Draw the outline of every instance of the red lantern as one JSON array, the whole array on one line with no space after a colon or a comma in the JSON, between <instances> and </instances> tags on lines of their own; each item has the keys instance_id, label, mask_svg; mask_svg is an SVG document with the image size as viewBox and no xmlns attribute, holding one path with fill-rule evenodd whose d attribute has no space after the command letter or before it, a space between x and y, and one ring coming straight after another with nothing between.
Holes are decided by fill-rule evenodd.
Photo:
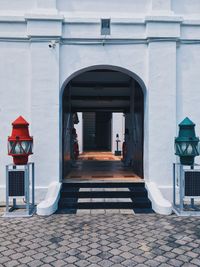
<instances>
[{"instance_id":1,"label":"red lantern","mask_svg":"<svg viewBox=\"0 0 200 267\"><path fill-rule=\"evenodd\" d=\"M20 116L12 123L13 127L12 131L12 135L8 138L8 155L14 156L13 157L13 161L15 165L23 165L27 164L29 155L32 154L33 139L29 134L29 128L28 130L29 123L21 116Z\"/></svg>"}]
</instances>

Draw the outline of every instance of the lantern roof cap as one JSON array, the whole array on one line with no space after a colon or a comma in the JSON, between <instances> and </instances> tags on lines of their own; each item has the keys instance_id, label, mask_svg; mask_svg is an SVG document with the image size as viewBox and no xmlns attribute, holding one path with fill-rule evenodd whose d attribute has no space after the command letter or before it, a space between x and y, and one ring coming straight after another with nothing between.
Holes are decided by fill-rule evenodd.
<instances>
[{"instance_id":1,"label":"lantern roof cap","mask_svg":"<svg viewBox=\"0 0 200 267\"><path fill-rule=\"evenodd\" d=\"M16 120L12 122L12 125L24 125L28 126L30 124L21 116L19 116Z\"/></svg>"},{"instance_id":2,"label":"lantern roof cap","mask_svg":"<svg viewBox=\"0 0 200 267\"><path fill-rule=\"evenodd\" d=\"M181 126L195 126L195 124L187 117L178 125Z\"/></svg>"}]
</instances>

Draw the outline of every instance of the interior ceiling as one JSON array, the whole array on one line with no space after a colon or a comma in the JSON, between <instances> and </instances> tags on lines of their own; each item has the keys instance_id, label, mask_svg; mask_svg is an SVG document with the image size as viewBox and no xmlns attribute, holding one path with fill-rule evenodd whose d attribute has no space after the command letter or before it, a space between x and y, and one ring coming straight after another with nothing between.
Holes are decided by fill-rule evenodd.
<instances>
[{"instance_id":1,"label":"interior ceiling","mask_svg":"<svg viewBox=\"0 0 200 267\"><path fill-rule=\"evenodd\" d=\"M130 106L130 94L132 78L125 74L117 71L103 70L97 70L93 71L89 71L79 75L76 77L69 83L65 92L71 92L70 101L71 107L73 111L88 111L109 110L113 112L126 111ZM64 105L68 105L66 100L67 98L65 94L64 100Z\"/></svg>"}]
</instances>

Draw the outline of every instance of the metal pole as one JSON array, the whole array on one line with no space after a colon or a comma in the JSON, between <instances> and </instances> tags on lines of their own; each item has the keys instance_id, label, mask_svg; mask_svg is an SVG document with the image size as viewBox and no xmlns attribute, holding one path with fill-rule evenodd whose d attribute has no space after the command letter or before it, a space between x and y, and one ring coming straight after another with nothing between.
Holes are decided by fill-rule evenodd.
<instances>
[{"instance_id":1,"label":"metal pole","mask_svg":"<svg viewBox=\"0 0 200 267\"><path fill-rule=\"evenodd\" d=\"M191 198L191 208L194 209L195 207L194 202L194 198ZM192 164L191 169L192 170L194 170L194 166Z\"/></svg>"},{"instance_id":2,"label":"metal pole","mask_svg":"<svg viewBox=\"0 0 200 267\"><path fill-rule=\"evenodd\" d=\"M26 165L25 168L25 183L26 197L26 212L28 216L29 214L29 208L30 210L29 204L29 200L30 202L29 197L29 174L28 165Z\"/></svg>"},{"instance_id":3,"label":"metal pole","mask_svg":"<svg viewBox=\"0 0 200 267\"><path fill-rule=\"evenodd\" d=\"M173 165L173 204L175 207L176 203L176 182L175 179L176 181L175 172L175 168L176 166L174 162Z\"/></svg>"},{"instance_id":4,"label":"metal pole","mask_svg":"<svg viewBox=\"0 0 200 267\"><path fill-rule=\"evenodd\" d=\"M9 212L9 188L8 173L8 165L6 165L6 212Z\"/></svg>"},{"instance_id":5,"label":"metal pole","mask_svg":"<svg viewBox=\"0 0 200 267\"><path fill-rule=\"evenodd\" d=\"M183 167L184 166L180 165L180 208L182 212L184 208L183 198L184 196L183 188L184 190L184 186L183 171Z\"/></svg>"},{"instance_id":6,"label":"metal pole","mask_svg":"<svg viewBox=\"0 0 200 267\"><path fill-rule=\"evenodd\" d=\"M35 193L34 186L35 188L34 174L34 163L32 163L32 204L34 209L35 203Z\"/></svg>"},{"instance_id":7,"label":"metal pole","mask_svg":"<svg viewBox=\"0 0 200 267\"><path fill-rule=\"evenodd\" d=\"M17 198L13 198L13 209L16 209L17 204L16 199Z\"/></svg>"}]
</instances>

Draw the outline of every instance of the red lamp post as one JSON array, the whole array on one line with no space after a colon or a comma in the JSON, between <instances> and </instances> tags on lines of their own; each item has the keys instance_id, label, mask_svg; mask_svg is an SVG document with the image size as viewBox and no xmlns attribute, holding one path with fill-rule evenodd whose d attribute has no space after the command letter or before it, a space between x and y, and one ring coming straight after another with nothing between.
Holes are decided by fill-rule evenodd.
<instances>
[{"instance_id":1,"label":"red lamp post","mask_svg":"<svg viewBox=\"0 0 200 267\"><path fill-rule=\"evenodd\" d=\"M33 143L33 139L29 134L29 128L28 130L29 123L21 116L20 116L12 123L13 127L12 131L12 135L8 137L8 155L14 156L13 157L13 161L15 165L23 165L27 164L28 160L28 155L33 154L32 151Z\"/></svg>"}]
</instances>

